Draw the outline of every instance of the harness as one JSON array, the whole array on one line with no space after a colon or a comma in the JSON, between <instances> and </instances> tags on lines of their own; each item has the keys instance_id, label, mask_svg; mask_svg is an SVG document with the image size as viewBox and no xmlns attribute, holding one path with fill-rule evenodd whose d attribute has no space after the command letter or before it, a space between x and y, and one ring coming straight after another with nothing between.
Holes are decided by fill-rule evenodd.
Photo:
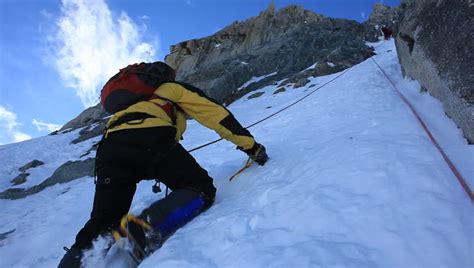
<instances>
[{"instance_id":1,"label":"harness","mask_svg":"<svg viewBox=\"0 0 474 268\"><path fill-rule=\"evenodd\" d=\"M111 129L118 126L126 123L131 125L136 124L142 124L145 119L150 118L156 118L156 117L147 113L139 112L132 113L128 113L120 117L115 121L108 126L106 130ZM175 104L171 101L167 99L154 94L147 100L159 99L164 100L166 103L162 105L157 103L153 102L152 103L159 107L172 119L173 125L176 125L176 117ZM141 120L135 123L130 122L136 120Z\"/></svg>"},{"instance_id":2,"label":"harness","mask_svg":"<svg viewBox=\"0 0 474 268\"><path fill-rule=\"evenodd\" d=\"M104 133L101 139L97 144L97 149L107 137L107 130L108 130L123 124L127 124L131 125L144 123L142 122L148 118L156 118L156 117L147 113L141 112L136 112L132 113L128 113L121 116L107 127L104 131ZM147 100L159 99L164 100L166 104L160 104L155 102L151 102L159 107L172 119L173 125L176 125L176 109L180 108L173 102L165 98L159 96L154 94ZM147 173L150 173L155 166L174 148L174 145L169 148L167 152L161 154L157 154L152 157L150 161L149 169ZM107 179L104 181L99 181L97 177L97 156L95 160L94 178L95 184L107 184L112 183L111 179ZM156 182L152 189L156 193L161 192L160 183L158 179L155 179ZM168 187L166 187L166 195L168 195ZM132 123L132 122L137 120L141 121Z\"/></svg>"}]
</instances>

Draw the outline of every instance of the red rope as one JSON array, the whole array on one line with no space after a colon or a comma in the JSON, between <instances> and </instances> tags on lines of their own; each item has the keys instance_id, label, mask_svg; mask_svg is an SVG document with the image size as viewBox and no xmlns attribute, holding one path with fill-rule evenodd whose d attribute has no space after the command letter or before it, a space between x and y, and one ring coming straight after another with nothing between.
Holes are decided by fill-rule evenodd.
<instances>
[{"instance_id":1,"label":"red rope","mask_svg":"<svg viewBox=\"0 0 474 268\"><path fill-rule=\"evenodd\" d=\"M394 83L380 66L372 56L372 59L377 66L378 67L395 90L395 91L405 103L409 108L416 118L434 145L438 150L449 167L458 180L462 187L469 197L472 203L474 201L474 194L466 181L456 167L452 162L439 144L430 131L427 126L416 111L412 105L406 98L398 89Z\"/></svg>"}]
</instances>

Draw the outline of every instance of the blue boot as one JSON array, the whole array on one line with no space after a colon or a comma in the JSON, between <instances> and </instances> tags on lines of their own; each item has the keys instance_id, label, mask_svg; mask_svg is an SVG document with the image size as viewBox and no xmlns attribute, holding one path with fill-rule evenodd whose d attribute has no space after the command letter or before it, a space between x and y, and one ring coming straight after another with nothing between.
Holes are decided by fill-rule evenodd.
<instances>
[{"instance_id":1,"label":"blue boot","mask_svg":"<svg viewBox=\"0 0 474 268\"><path fill-rule=\"evenodd\" d=\"M160 233L163 240L165 240L175 232L176 230L184 225L211 206L214 200L210 198L206 198L203 194L193 190L187 189L177 189L166 197L154 203L148 208L143 211L139 217L145 220L149 223L154 231Z\"/></svg>"},{"instance_id":2,"label":"blue boot","mask_svg":"<svg viewBox=\"0 0 474 268\"><path fill-rule=\"evenodd\" d=\"M154 203L148 208L144 210L140 216L135 216L131 214L127 214L122 218L119 229L113 232L114 237L121 247L126 249L138 263L162 246L166 239L170 237L176 230L184 225L212 205L213 200L205 198L202 194L192 190L186 189L179 189L174 191L166 197Z\"/></svg>"}]
</instances>

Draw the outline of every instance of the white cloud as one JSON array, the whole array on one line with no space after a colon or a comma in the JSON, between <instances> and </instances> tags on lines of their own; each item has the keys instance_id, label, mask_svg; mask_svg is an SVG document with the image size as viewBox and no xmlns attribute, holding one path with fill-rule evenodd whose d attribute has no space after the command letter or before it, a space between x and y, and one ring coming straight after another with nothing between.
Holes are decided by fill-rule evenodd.
<instances>
[{"instance_id":1,"label":"white cloud","mask_svg":"<svg viewBox=\"0 0 474 268\"><path fill-rule=\"evenodd\" d=\"M25 133L21 132L16 128L21 125L17 122L17 118L16 114L12 112L1 106L0 107L0 145L3 144L22 141L26 140L31 139L31 136Z\"/></svg>"},{"instance_id":2,"label":"white cloud","mask_svg":"<svg viewBox=\"0 0 474 268\"><path fill-rule=\"evenodd\" d=\"M43 131L52 132L60 129L61 127L61 125L53 124L49 123L45 123L37 120L35 119L33 119L32 123L37 127L38 131Z\"/></svg>"},{"instance_id":3,"label":"white cloud","mask_svg":"<svg viewBox=\"0 0 474 268\"><path fill-rule=\"evenodd\" d=\"M361 12L360 14L362 19L365 19L366 17L365 12Z\"/></svg>"},{"instance_id":4,"label":"white cloud","mask_svg":"<svg viewBox=\"0 0 474 268\"><path fill-rule=\"evenodd\" d=\"M62 0L62 14L57 23L58 27L54 42L57 50L55 58L57 68L61 76L68 86L74 89L86 108L97 103L100 91L104 82L121 68L132 63L144 61L152 61L156 51L154 45L143 41L143 35L137 25L123 11L118 18L113 18L112 14L104 0Z\"/></svg>"},{"instance_id":5,"label":"white cloud","mask_svg":"<svg viewBox=\"0 0 474 268\"><path fill-rule=\"evenodd\" d=\"M12 131L18 124L16 121L16 115L12 112L9 111L5 108L1 106L0 107L0 120L2 128L3 128L9 131Z\"/></svg>"},{"instance_id":6,"label":"white cloud","mask_svg":"<svg viewBox=\"0 0 474 268\"><path fill-rule=\"evenodd\" d=\"M15 132L14 134L13 132L14 142L18 142L28 140L32 138L31 136L25 133L19 132Z\"/></svg>"}]
</instances>

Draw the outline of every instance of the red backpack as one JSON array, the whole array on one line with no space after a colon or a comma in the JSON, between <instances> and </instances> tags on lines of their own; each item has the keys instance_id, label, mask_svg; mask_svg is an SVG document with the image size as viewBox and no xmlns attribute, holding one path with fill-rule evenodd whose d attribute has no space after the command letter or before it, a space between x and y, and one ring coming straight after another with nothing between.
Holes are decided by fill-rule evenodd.
<instances>
[{"instance_id":1,"label":"red backpack","mask_svg":"<svg viewBox=\"0 0 474 268\"><path fill-rule=\"evenodd\" d=\"M113 114L125 109L136 103L156 98L161 98L154 94L154 92L161 84L174 81L175 77L175 72L171 67L160 61L152 63L143 63L129 65L122 69L105 84L101 92L101 103L105 110L110 113ZM171 101L169 105L161 106L169 116L171 115L172 105Z\"/></svg>"}]
</instances>

